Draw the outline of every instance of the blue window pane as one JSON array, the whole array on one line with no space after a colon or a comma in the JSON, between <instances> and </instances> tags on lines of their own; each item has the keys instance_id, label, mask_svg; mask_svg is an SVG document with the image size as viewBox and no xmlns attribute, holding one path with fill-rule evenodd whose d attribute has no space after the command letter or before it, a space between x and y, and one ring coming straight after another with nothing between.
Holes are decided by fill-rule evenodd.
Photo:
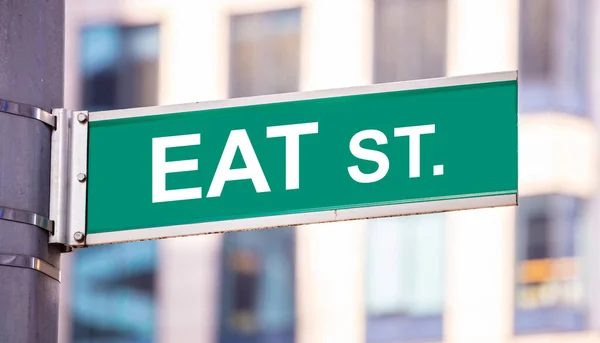
<instances>
[{"instance_id":1,"label":"blue window pane","mask_svg":"<svg viewBox=\"0 0 600 343\"><path fill-rule=\"evenodd\" d=\"M89 110L104 110L156 105L157 97L159 38L159 26L155 25L124 27L115 25L86 26L82 31L81 40L81 65L83 89L83 106Z\"/></svg>"},{"instance_id":2,"label":"blue window pane","mask_svg":"<svg viewBox=\"0 0 600 343\"><path fill-rule=\"evenodd\" d=\"M112 68L116 64L120 54L119 48L121 47L121 36L118 27L108 25L106 26L97 26L83 30L81 40L81 70L85 78L99 73L103 70Z\"/></svg>"},{"instance_id":3,"label":"blue window pane","mask_svg":"<svg viewBox=\"0 0 600 343\"><path fill-rule=\"evenodd\" d=\"M73 272L73 297L71 302L73 322L73 343L89 342L120 342L143 343L152 342L154 337L155 293L154 281L156 270L156 241L143 242L95 247L76 250Z\"/></svg>"},{"instance_id":4,"label":"blue window pane","mask_svg":"<svg viewBox=\"0 0 600 343\"><path fill-rule=\"evenodd\" d=\"M232 233L225 234L222 253L221 302L221 321L220 342L256 343L269 342L294 342L295 306L295 230L291 228L270 230Z\"/></svg>"},{"instance_id":5,"label":"blue window pane","mask_svg":"<svg viewBox=\"0 0 600 343\"><path fill-rule=\"evenodd\" d=\"M583 276L580 272L584 258L580 242L583 229L584 203L581 199L562 195L545 195L521 198L517 218L517 259L515 295L515 313L514 324L516 333L528 333L583 330L587 327L588 310L585 304L585 290Z\"/></svg>"},{"instance_id":6,"label":"blue window pane","mask_svg":"<svg viewBox=\"0 0 600 343\"><path fill-rule=\"evenodd\" d=\"M299 86L301 9L296 9L279 10L253 14L236 15L231 17L230 24L230 61L229 65L230 75L229 92L231 97L238 97L280 93L297 91Z\"/></svg>"},{"instance_id":7,"label":"blue window pane","mask_svg":"<svg viewBox=\"0 0 600 343\"><path fill-rule=\"evenodd\" d=\"M519 111L524 112L557 111L580 115L586 114L587 110L586 63L587 37L586 33L588 5L589 0L575 0L571 1L553 0L520 0L519 75L520 79L519 98Z\"/></svg>"},{"instance_id":8,"label":"blue window pane","mask_svg":"<svg viewBox=\"0 0 600 343\"><path fill-rule=\"evenodd\" d=\"M443 262L444 256L444 215L436 214L406 217L370 220L367 235L366 301L367 313L367 342L402 342L418 340L441 340L443 336L444 278Z\"/></svg>"},{"instance_id":9,"label":"blue window pane","mask_svg":"<svg viewBox=\"0 0 600 343\"><path fill-rule=\"evenodd\" d=\"M374 83L389 82L438 77L444 76L446 72L447 20L448 0L374 0L374 57L373 61Z\"/></svg>"}]
</instances>

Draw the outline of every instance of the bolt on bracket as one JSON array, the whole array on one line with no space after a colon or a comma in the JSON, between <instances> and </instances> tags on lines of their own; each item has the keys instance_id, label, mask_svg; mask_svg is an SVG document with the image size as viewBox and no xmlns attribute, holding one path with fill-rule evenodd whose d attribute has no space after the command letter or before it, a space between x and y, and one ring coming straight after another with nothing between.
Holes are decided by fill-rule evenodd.
<instances>
[{"instance_id":1,"label":"bolt on bracket","mask_svg":"<svg viewBox=\"0 0 600 343\"><path fill-rule=\"evenodd\" d=\"M54 233L50 236L49 243L62 245L64 251L71 251L75 248L85 247L85 242L87 203L87 160L88 138L88 111L72 111L65 109L56 109L52 111L56 118L56 130L52 132L51 145L51 186L50 217L54 222Z\"/></svg>"}]
</instances>

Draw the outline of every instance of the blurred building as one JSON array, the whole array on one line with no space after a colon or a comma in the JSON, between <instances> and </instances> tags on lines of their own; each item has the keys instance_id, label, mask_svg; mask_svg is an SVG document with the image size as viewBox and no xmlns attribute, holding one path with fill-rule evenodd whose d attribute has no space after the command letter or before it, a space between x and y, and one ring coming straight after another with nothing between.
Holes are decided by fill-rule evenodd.
<instances>
[{"instance_id":1,"label":"blurred building","mask_svg":"<svg viewBox=\"0 0 600 343\"><path fill-rule=\"evenodd\" d=\"M60 343L129 342L326 343L453 342L600 342L600 262L598 136L600 77L600 1L585 0L67 0L66 104L69 108L93 110L182 103L266 94L352 86L374 83L519 69L520 94L519 143L519 207L327 224L106 246L79 250L64 257Z\"/></svg>"}]
</instances>

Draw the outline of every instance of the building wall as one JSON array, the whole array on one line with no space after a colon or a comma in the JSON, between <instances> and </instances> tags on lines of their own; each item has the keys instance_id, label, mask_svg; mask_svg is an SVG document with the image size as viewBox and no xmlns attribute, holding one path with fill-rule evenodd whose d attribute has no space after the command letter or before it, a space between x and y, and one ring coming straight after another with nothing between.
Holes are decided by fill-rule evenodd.
<instances>
[{"instance_id":1,"label":"building wall","mask_svg":"<svg viewBox=\"0 0 600 343\"><path fill-rule=\"evenodd\" d=\"M593 291L599 284L597 243L598 169L597 133L598 101L590 97L584 114L575 115L557 107L521 114L519 120L519 188L521 197L560 194L586 200L584 287L590 314L584 329L571 332L515 334L515 296L517 242L519 235L517 220L519 208L485 209L444 214L443 307L441 315L444 342L599 342L598 297ZM183 0L80 1L68 0L67 4L66 105L82 109L82 76L79 68L80 34L83 25L116 22L131 25L160 24L158 104L172 104L228 98L230 91L230 16L302 7L301 27L299 91L370 84L374 82L374 0L236 0L191 1ZM296 229L295 342L363 342L368 335L366 261L369 221L302 226ZM156 342L215 342L219 340L221 282L222 234L190 238L172 239L158 242L157 310L155 320ZM447 0L445 75L450 76L518 69L520 0ZM587 41L585 82L591 95L599 88L595 77L598 67L600 24L600 5L594 1L584 1L589 6L586 12L590 23L585 36L572 38ZM70 313L74 280L70 277L73 255L69 255L65 264L61 332L61 343L71 337Z\"/></svg>"}]
</instances>

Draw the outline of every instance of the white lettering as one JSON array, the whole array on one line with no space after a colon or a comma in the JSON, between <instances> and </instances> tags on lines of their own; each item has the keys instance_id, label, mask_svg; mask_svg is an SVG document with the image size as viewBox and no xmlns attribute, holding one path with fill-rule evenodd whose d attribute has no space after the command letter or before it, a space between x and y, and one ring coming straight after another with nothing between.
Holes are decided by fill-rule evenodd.
<instances>
[{"instance_id":1,"label":"white lettering","mask_svg":"<svg viewBox=\"0 0 600 343\"><path fill-rule=\"evenodd\" d=\"M314 134L318 133L318 122L314 122L310 123L296 124L268 127L267 128L267 138L285 137L286 153L285 151L286 161L286 190L299 189L299 145L300 135Z\"/></svg>"},{"instance_id":2,"label":"white lettering","mask_svg":"<svg viewBox=\"0 0 600 343\"><path fill-rule=\"evenodd\" d=\"M378 145L387 144L387 138L381 131L375 130L364 130L355 134L351 139L349 146L351 153L356 157L360 159L372 161L377 163L378 167L375 172L368 174L362 173L357 165L348 167L348 171L352 179L360 183L371 183L379 181L386 176L389 169L389 159L384 153L376 150L366 149L360 146L360 142L366 139L373 139Z\"/></svg>"},{"instance_id":3,"label":"white lettering","mask_svg":"<svg viewBox=\"0 0 600 343\"><path fill-rule=\"evenodd\" d=\"M221 195L225 182L230 181L251 179L257 193L266 192L270 192L270 189L255 152L245 129L231 131L227 141L208 192L206 197L218 197ZM238 147L246 166L245 168L231 169L231 165Z\"/></svg>"},{"instance_id":4,"label":"white lettering","mask_svg":"<svg viewBox=\"0 0 600 343\"><path fill-rule=\"evenodd\" d=\"M200 134L190 134L188 135L183 135L155 138L152 139L152 199L153 203L194 199L198 199L202 197L202 187L171 190L166 190L166 174L180 172L194 171L198 170L198 159L166 162L166 149L173 147L191 146L200 144Z\"/></svg>"},{"instance_id":5,"label":"white lettering","mask_svg":"<svg viewBox=\"0 0 600 343\"><path fill-rule=\"evenodd\" d=\"M431 134L435 133L435 127L434 123L429 125L425 125L408 127L395 128L394 133L395 137L409 136L409 177L412 178L420 177L420 135L427 134Z\"/></svg>"}]
</instances>

